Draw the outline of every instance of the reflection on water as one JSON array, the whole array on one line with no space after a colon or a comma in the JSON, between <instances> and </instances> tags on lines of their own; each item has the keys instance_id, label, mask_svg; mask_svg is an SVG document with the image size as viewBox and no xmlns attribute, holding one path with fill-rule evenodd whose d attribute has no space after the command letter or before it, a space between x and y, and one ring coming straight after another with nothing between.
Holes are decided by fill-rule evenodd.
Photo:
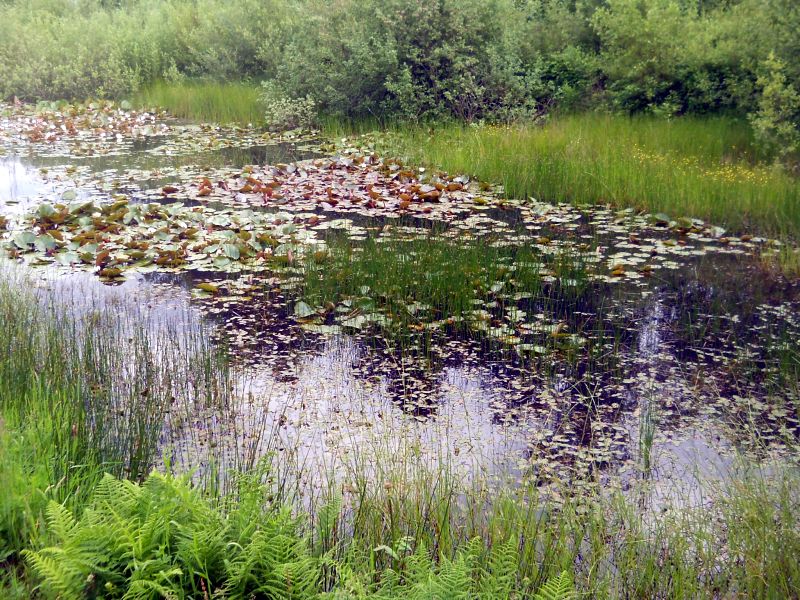
<instances>
[{"instance_id":1,"label":"reflection on water","mask_svg":"<svg viewBox=\"0 0 800 600\"><path fill-rule=\"evenodd\" d=\"M586 339L585 345L531 358L452 331L437 334L424 350L403 348L371 333L326 337L306 331L293 319L273 273L253 273L232 281L245 282L246 294L200 299L192 291L210 274L153 272L131 276L113 286L103 285L93 275L42 269L30 273L78 314L93 311L127 314L168 338L180 339L188 331L226 346L231 353L237 394L233 406L166 417L161 448L171 464L249 466L271 450L280 453L310 488L323 483L316 475L333 471L343 478L358 464L374 469L405 461L410 454L432 466L446 463L462 474L516 478L532 475L551 480L609 473L636 475L641 465L642 410L649 410L655 427L651 471L655 481L679 479L700 466L712 464L724 473L734 450L752 450L740 432L758 430L762 453L781 452L781 441L799 437L796 342L800 333L798 285L764 277L753 255L690 256L672 268L660 270L643 285L595 281L578 297L561 296L554 285L547 305L531 301L519 307ZM0 214L20 213L45 198L52 202L67 189L78 187L78 197L104 197L120 191L142 199L158 198L163 184L188 181L206 168L240 170L244 165L287 162L312 155L286 144L192 150L163 135L129 140L102 156L0 157ZM616 242L587 216L573 233L601 245ZM484 216L512 228L524 223L523 211L491 209ZM398 225L421 226L425 222L403 217ZM543 232L556 240L561 233L557 224ZM91 183L106 176L114 186Z\"/></svg>"},{"instance_id":2,"label":"reflection on water","mask_svg":"<svg viewBox=\"0 0 800 600\"><path fill-rule=\"evenodd\" d=\"M246 165L286 163L318 156L313 151L299 150L294 144L278 143L246 147L230 146L190 153L169 151L170 146L162 140L150 137L133 139L130 152L81 157L0 155L0 214L23 214L40 202L58 200L64 190L78 188L80 198L106 198L109 192L130 194L133 200L141 199L149 201L153 198L140 193L160 189L164 186L183 179L186 175L221 168L240 169ZM85 185L81 178L114 181L112 188L101 187L94 189ZM124 182L118 181L124 174Z\"/></svg>"}]
</instances>

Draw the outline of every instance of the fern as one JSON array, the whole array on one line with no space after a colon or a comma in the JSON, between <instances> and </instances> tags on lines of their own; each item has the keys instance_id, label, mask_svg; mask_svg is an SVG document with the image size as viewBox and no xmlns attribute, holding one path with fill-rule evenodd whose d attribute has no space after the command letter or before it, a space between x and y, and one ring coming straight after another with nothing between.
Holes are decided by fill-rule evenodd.
<instances>
[{"instance_id":1,"label":"fern","mask_svg":"<svg viewBox=\"0 0 800 600\"><path fill-rule=\"evenodd\" d=\"M67 600L77 599L81 597L84 584L83 572L72 565L62 560L63 556L56 548L40 552L23 551L23 554L37 575L47 582L49 588L57 595Z\"/></svg>"},{"instance_id":2,"label":"fern","mask_svg":"<svg viewBox=\"0 0 800 600\"><path fill-rule=\"evenodd\" d=\"M517 575L519 560L517 549L517 542L514 538L504 543L493 546L488 560L488 572L484 574L481 583L481 597L487 600L505 600L511 596L517 582Z\"/></svg>"},{"instance_id":3,"label":"fern","mask_svg":"<svg viewBox=\"0 0 800 600\"><path fill-rule=\"evenodd\" d=\"M212 591L231 599L258 597L304 600L316 596L319 571L317 561L311 557L306 542L296 534L295 523L287 511L256 511L254 495L262 496L261 490L249 490L242 503L230 502L227 514L222 513L196 492L187 481L155 473L142 485L107 476L97 485L93 499L79 519L64 507L53 503L48 509L48 523L55 545L36 552L26 552L26 560L54 596L68 600L96 597L136 600L163 598L201 597ZM247 515L238 514L240 507Z\"/></svg>"},{"instance_id":4,"label":"fern","mask_svg":"<svg viewBox=\"0 0 800 600\"><path fill-rule=\"evenodd\" d=\"M51 500L47 506L46 513L48 528L59 540L63 541L69 538L70 534L74 529L77 523L71 512L65 507Z\"/></svg>"},{"instance_id":5,"label":"fern","mask_svg":"<svg viewBox=\"0 0 800 600\"><path fill-rule=\"evenodd\" d=\"M538 591L534 597L534 600L573 600L577 595L575 591L571 577L567 571L563 571L560 575L550 578Z\"/></svg>"},{"instance_id":6,"label":"fern","mask_svg":"<svg viewBox=\"0 0 800 600\"><path fill-rule=\"evenodd\" d=\"M413 600L503 600L518 597L518 542L513 538L488 548L480 537L469 541L453 556L443 556L411 538L394 539L391 546L379 546L369 555L370 569L359 563L357 555L338 563L331 552L313 557L306 539L298 533L298 523L288 509L266 505L263 489L247 479L239 488L239 496L224 499L220 508L198 493L187 479L154 473L142 485L105 476L97 485L93 499L79 517L54 502L47 509L47 522L53 545L24 555L31 568L43 581L42 589L61 599L106 598L121 600L154 600L158 598L197 598L309 600L318 597L321 585L335 587L327 598L386 600L402 598ZM575 597L572 580L566 572L545 582L533 600L567 600ZM337 500L319 514L318 531L333 541L341 508Z\"/></svg>"}]
</instances>

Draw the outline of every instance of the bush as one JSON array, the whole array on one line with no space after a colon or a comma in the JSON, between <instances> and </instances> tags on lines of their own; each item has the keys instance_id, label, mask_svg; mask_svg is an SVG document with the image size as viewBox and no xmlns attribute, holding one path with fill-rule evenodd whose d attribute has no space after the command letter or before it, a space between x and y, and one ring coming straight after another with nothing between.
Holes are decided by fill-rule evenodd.
<instances>
[{"instance_id":1,"label":"bush","mask_svg":"<svg viewBox=\"0 0 800 600\"><path fill-rule=\"evenodd\" d=\"M508 108L521 106L530 99L526 83L526 69L519 56L518 27L511 27L520 13L511 0L481 0L425 2L421 0L349 1L334 3L308 2L312 16L303 21L294 32L278 75L279 83L294 97L301 98L310 95L319 101L321 110L343 116L396 115L415 120L443 117L454 117L469 121L489 116Z\"/></svg>"},{"instance_id":2,"label":"bush","mask_svg":"<svg viewBox=\"0 0 800 600\"><path fill-rule=\"evenodd\" d=\"M757 82L762 91L758 105L758 111L751 115L751 121L756 137L770 153L785 161L794 159L800 151L800 95L794 87L788 83L785 73L785 66L772 52L765 62L763 70Z\"/></svg>"},{"instance_id":3,"label":"bush","mask_svg":"<svg viewBox=\"0 0 800 600\"><path fill-rule=\"evenodd\" d=\"M262 83L262 93L259 99L265 108L265 122L268 128L272 130L283 131L300 128L305 129L311 128L316 123L316 104L311 96L297 99L289 98L283 90L273 81L268 81Z\"/></svg>"},{"instance_id":4,"label":"bush","mask_svg":"<svg viewBox=\"0 0 800 600\"><path fill-rule=\"evenodd\" d=\"M280 54L260 52L262 45L279 46L278 40L283 37L282 15L289 13L289 4L280 1L240 0L231 3L212 0L164 2L146 0L112 3L93 0L74 2L67 0L34 0L30 2L0 3L0 97L16 96L28 100L95 97L123 97L156 80L189 77L203 77L219 80L247 78L272 73Z\"/></svg>"}]
</instances>

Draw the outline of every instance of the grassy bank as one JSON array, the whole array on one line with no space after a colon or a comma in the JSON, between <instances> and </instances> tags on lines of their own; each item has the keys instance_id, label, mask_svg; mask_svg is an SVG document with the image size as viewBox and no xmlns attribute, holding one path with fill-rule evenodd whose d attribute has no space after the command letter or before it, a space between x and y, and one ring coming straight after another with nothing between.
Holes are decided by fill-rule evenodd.
<instances>
[{"instance_id":1,"label":"grassy bank","mask_svg":"<svg viewBox=\"0 0 800 600\"><path fill-rule=\"evenodd\" d=\"M258 125L264 121L263 108L259 102L259 90L257 86L240 83L209 83L197 82L178 84L160 82L150 85L134 95L133 105L144 109L160 108L165 109L175 116L200 122L248 124Z\"/></svg>"},{"instance_id":2,"label":"grassy bank","mask_svg":"<svg viewBox=\"0 0 800 600\"><path fill-rule=\"evenodd\" d=\"M533 125L469 127L456 124L426 128L393 128L380 138L386 151L404 156L411 161L501 184L509 196L554 201L611 204L621 207L630 206L650 212L704 219L736 231L754 231L773 236L800 238L800 182L782 169L770 165L770 158L757 150L746 122L720 117L703 118L685 117L667 120L650 117L633 118L590 113L572 116L551 117L544 125ZM343 133L341 129L330 127L332 134Z\"/></svg>"},{"instance_id":3,"label":"grassy bank","mask_svg":"<svg viewBox=\"0 0 800 600\"><path fill-rule=\"evenodd\" d=\"M742 596L756 598L793 598L800 590L800 572L794 558L800 551L800 480L794 471L780 470L768 477L748 468L726 483L706 482L707 502L686 509L684 492L675 492L676 509L650 504L646 486L631 492L559 489L555 498L534 484L497 489L455 476L445 459L431 466L411 448L372 448L335 466L336 473L318 474L328 492L310 503L285 492L291 488L268 462L246 474L229 474L226 488L199 486L188 479L144 474L159 461L155 433L170 419L192 419L193 410L225 409L230 375L206 350L187 342L164 346L164 339L143 326L143 315L123 311L125 317L108 319L89 311L90 328L81 328L82 319L66 319L58 296L47 306L8 278L0 287L0 313L5 324L0 346L0 472L6 492L0 498L0 594L8 598L106 598L211 597L216 593L228 598L565 598L578 597L623 598Z\"/></svg>"},{"instance_id":4,"label":"grassy bank","mask_svg":"<svg viewBox=\"0 0 800 600\"><path fill-rule=\"evenodd\" d=\"M682 117L669 120L646 116L630 117L593 113L568 116L551 116L544 125L522 123L509 126L469 126L457 124L422 126L396 124L383 127L375 120L363 119L349 122L333 119L322 119L323 132L330 138L367 134L378 139L378 146L385 154L402 156L410 162L464 174L504 186L507 196L524 199L530 197L555 202L609 204L679 217L697 217L739 233L747 232L795 240L800 239L800 180L779 165L755 141L747 121L725 117ZM258 124L264 121L258 86L192 82L180 84L157 83L136 94L135 105L145 108L163 107L178 117L221 123ZM789 266L798 261L790 250L778 255Z\"/></svg>"}]
</instances>

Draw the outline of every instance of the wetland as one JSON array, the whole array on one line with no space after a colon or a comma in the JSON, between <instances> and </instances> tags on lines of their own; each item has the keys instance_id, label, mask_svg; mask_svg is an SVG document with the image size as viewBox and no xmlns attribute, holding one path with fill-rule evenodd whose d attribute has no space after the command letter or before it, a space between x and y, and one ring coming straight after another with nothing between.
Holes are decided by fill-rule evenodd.
<instances>
[{"instance_id":1,"label":"wetland","mask_svg":"<svg viewBox=\"0 0 800 600\"><path fill-rule=\"evenodd\" d=\"M795 501L791 485L800 426L800 282L764 263L782 242L692 218L596 204L556 203L509 197L501 186L377 153L373 137L324 138L319 132L268 133L252 127L197 124L108 102L82 105L2 105L0 115L0 208L7 391L29 397L42 377L78 394L62 420L72 424L73 458L54 465L65 498L78 498L86 481L96 481L101 494L121 494L103 472L147 485L189 486L213 497L245 499L241 477L254 477L275 501L312 516L313 546L347 563L360 535L387 566L415 553L415 543L453 543L464 561L463 539L485 533L506 509L515 508L504 527L549 528L548 536L583 528L583 544L619 534L613 518L634 519L631 535L653 535L693 566L680 577L712 577L724 556L704 556L699 539L743 514L728 512L730 487L752 480L783 481L781 511ZM534 590L548 584L624 587L602 563L649 557L647 547L626 555L586 554L563 538L537 553ZM710 516L688 541L675 541L684 527L670 520L706 513ZM62 414L63 402L40 406L36 395L25 410ZM746 505L745 517L760 514L761 496ZM35 564L52 585L61 577ZM38 562L57 551L45 548L36 554ZM331 517L344 531L325 529Z\"/></svg>"},{"instance_id":2,"label":"wetland","mask_svg":"<svg viewBox=\"0 0 800 600\"><path fill-rule=\"evenodd\" d=\"M736 235L697 219L597 206L511 200L496 186L382 157L353 143L328 144L315 137L279 137L245 128L198 125L101 103L80 109L43 111L4 106L0 190L5 260L23 267L43 290L56 288L68 299L94 297L94 311L125 310L170 314L227 353L235 375L234 393L243 410L193 415L194 425L232 449L239 446L218 423L224 418L241 422L234 435L275 430L317 466L335 463L340 452L370 452L370 444L417 443L433 462L445 452L465 471L540 482L643 476L682 477L708 462L723 464L740 450L774 458L788 455L800 432L798 388L798 283L767 270L758 255L779 242L748 234ZM192 452L182 430L165 424L161 453ZM642 459L645 417L651 425L646 461Z\"/></svg>"}]
</instances>

